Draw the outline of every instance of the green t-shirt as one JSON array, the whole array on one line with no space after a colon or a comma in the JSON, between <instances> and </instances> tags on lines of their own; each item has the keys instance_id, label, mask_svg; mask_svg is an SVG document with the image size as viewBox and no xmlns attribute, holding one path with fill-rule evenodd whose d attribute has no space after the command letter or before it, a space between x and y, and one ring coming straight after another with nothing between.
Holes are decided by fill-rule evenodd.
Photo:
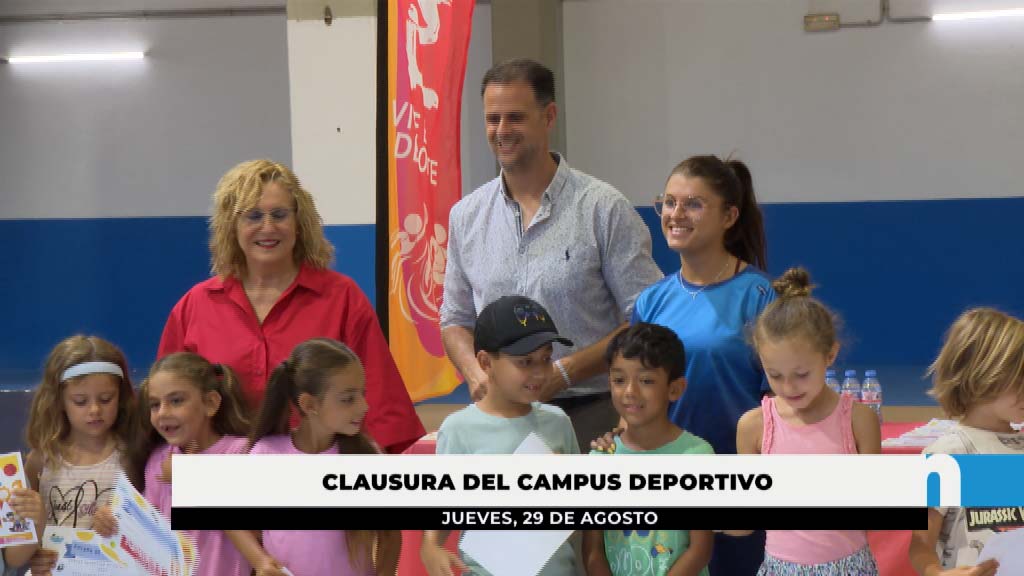
<instances>
[{"instance_id":1,"label":"green t-shirt","mask_svg":"<svg viewBox=\"0 0 1024 576\"><path fill-rule=\"evenodd\" d=\"M665 576L680 556L688 549L690 542L690 535L688 530L617 530L604 532L605 554L613 576ZM616 437L614 454L641 454L645 455L668 454L672 455L685 454L713 454L714 450L708 442L684 430L676 439L656 449L643 451L631 449L622 442L621 437ZM706 566L700 573L700 576L708 576L708 570ZM591 454L607 455L607 453L592 450Z\"/></svg>"},{"instance_id":2,"label":"green t-shirt","mask_svg":"<svg viewBox=\"0 0 1024 576\"><path fill-rule=\"evenodd\" d=\"M579 454L579 445L569 417L559 407L533 402L531 413L517 418L505 418L485 413L473 404L448 416L441 425L438 434L436 454L512 454L531 432L539 436L552 452L558 454ZM575 552L567 541L553 555L538 576L574 576L576 572ZM460 550L460 555L474 576L489 576L489 572Z\"/></svg>"}]
</instances>

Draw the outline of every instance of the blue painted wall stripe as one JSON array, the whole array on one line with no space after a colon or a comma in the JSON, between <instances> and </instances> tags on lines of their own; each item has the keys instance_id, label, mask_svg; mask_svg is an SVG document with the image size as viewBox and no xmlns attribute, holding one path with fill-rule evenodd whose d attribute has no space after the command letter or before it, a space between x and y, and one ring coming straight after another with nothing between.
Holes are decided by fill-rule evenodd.
<instances>
[{"instance_id":1,"label":"blue painted wall stripe","mask_svg":"<svg viewBox=\"0 0 1024 576\"><path fill-rule=\"evenodd\" d=\"M763 205L769 242L769 272L775 276L793 264L808 267L818 288L817 295L843 318L845 350L839 365L879 369L890 404L917 405L930 404L921 375L933 358L950 323L966 306L991 305L1024 317L1024 299L1020 295L1024 280L1024 246L1019 231L1024 215L1024 198L998 199ZM205 217L62 220L0 220L0 232L12 247L0 254L0 295L9 306L4 344L0 348L0 381L34 382L50 347L73 332L97 333L124 347L136 376L144 374L153 359L161 328L172 305L190 286L208 276L207 230ZM372 302L375 298L374 259L374 225L326 226L326 235L337 248L336 269L355 278ZM652 231L655 259L666 273L678 270L678 256L667 249L652 207L637 208ZM466 403L464 389L433 402Z\"/></svg>"},{"instance_id":2,"label":"blue painted wall stripe","mask_svg":"<svg viewBox=\"0 0 1024 576\"><path fill-rule=\"evenodd\" d=\"M154 358L161 331L172 306L192 285L210 276L206 218L200 217L156 218L28 220L0 220L0 235L7 238L12 248L0 254L0 269L5 271L0 289L3 301L10 303L4 345L0 346L0 383L31 384L37 380L49 349L66 336L80 332L100 335L121 347L128 357L133 378L142 378ZM373 250L374 225L326 227L325 233L337 250L336 269L355 279L373 303L374 299Z\"/></svg>"}]
</instances>

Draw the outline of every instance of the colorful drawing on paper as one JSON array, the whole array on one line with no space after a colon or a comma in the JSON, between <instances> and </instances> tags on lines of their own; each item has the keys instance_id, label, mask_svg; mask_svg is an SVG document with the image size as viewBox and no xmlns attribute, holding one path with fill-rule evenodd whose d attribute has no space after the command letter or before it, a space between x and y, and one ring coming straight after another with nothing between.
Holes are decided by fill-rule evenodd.
<instances>
[{"instance_id":1,"label":"colorful drawing on paper","mask_svg":"<svg viewBox=\"0 0 1024 576\"><path fill-rule=\"evenodd\" d=\"M35 525L32 519L18 517L10 503L14 490L28 488L29 486L20 452L0 454L0 548L17 545L37 542Z\"/></svg>"}]
</instances>

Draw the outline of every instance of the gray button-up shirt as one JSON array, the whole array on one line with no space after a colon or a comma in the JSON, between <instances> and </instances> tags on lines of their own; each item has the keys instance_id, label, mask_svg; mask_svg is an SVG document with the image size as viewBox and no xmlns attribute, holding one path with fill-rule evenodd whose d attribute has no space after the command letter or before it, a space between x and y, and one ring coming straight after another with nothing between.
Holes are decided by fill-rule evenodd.
<instances>
[{"instance_id":1,"label":"gray button-up shirt","mask_svg":"<svg viewBox=\"0 0 1024 576\"><path fill-rule=\"evenodd\" d=\"M506 192L502 174L459 201L451 210L446 270L440 320L442 329L455 325L472 329L477 315L485 305L505 295L525 295L541 303L552 316L560 333L574 341L573 349L556 344L554 358L566 356L603 338L630 316L635 299L642 290L664 277L652 258L650 232L630 202L612 186L572 168L558 154L552 154L558 164L557 172L545 191L538 211L524 233L521 206ZM597 393L608 389L607 375L603 374L576 383L561 396L573 396Z\"/></svg>"}]
</instances>

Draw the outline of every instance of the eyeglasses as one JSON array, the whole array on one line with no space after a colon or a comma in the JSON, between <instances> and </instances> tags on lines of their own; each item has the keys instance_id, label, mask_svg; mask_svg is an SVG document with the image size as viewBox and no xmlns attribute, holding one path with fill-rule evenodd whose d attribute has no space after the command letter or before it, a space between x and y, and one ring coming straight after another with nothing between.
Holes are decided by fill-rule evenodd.
<instances>
[{"instance_id":1,"label":"eyeglasses","mask_svg":"<svg viewBox=\"0 0 1024 576\"><path fill-rule=\"evenodd\" d=\"M261 225L268 215L271 221L277 225L285 221L293 214L294 210L287 208L275 208L266 213L258 209L253 209L244 213L242 217L247 224L254 226Z\"/></svg>"},{"instance_id":2,"label":"eyeglasses","mask_svg":"<svg viewBox=\"0 0 1024 576\"><path fill-rule=\"evenodd\" d=\"M666 214L674 214L679 206L686 212L692 216L698 216L704 213L707 206L707 201L702 198L694 196L690 196L680 200L673 196L661 196L655 197L654 206L656 212L660 217Z\"/></svg>"}]
</instances>

